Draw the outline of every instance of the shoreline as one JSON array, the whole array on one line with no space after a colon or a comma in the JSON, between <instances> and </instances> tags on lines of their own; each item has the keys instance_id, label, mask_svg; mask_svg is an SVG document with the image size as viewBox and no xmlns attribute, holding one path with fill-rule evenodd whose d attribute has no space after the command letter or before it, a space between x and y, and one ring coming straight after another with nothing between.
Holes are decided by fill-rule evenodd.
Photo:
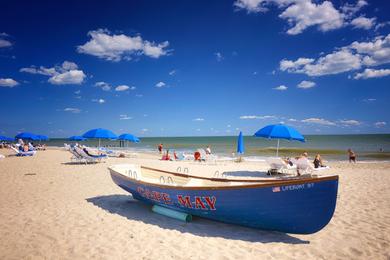
<instances>
[{"instance_id":1,"label":"shoreline","mask_svg":"<svg viewBox=\"0 0 390 260\"><path fill-rule=\"evenodd\" d=\"M145 149L133 147L105 147L119 152L122 151L126 152L139 153L150 155L156 155L161 157L162 156L152 149ZM241 156L244 160L246 159L249 161L255 161L264 162L265 159L271 157L276 157L271 155L250 155L246 156L246 155ZM361 163L365 162L370 163L390 163L390 154L388 158L382 160L374 159L369 159L364 157L361 159L358 158L356 163ZM237 159L237 156L233 157L233 155L213 153L220 158L220 161L228 161ZM331 162L338 163L349 162L345 155L345 160L335 159L331 158L323 160L326 162ZM60 150L64 148L63 146L46 146L47 149L55 149ZM290 157L283 155L279 157ZM309 158L314 157L309 154ZM301 149L301 151L306 151L305 149ZM90 148L96 148L95 146ZM186 152L189 154L191 153Z\"/></svg>"}]
</instances>

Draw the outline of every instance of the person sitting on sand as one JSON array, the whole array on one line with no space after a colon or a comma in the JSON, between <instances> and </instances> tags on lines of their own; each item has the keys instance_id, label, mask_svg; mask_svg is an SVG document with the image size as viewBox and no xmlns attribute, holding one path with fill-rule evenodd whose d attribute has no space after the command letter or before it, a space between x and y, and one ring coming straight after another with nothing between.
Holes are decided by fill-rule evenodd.
<instances>
[{"instance_id":1,"label":"person sitting on sand","mask_svg":"<svg viewBox=\"0 0 390 260\"><path fill-rule=\"evenodd\" d=\"M352 149L348 149L349 162L351 163L352 162L356 163L356 155Z\"/></svg>"},{"instance_id":2,"label":"person sitting on sand","mask_svg":"<svg viewBox=\"0 0 390 260\"><path fill-rule=\"evenodd\" d=\"M169 149L167 149L166 152L167 153L163 155L161 160L170 160L169 151Z\"/></svg>"},{"instance_id":3,"label":"person sitting on sand","mask_svg":"<svg viewBox=\"0 0 390 260\"><path fill-rule=\"evenodd\" d=\"M326 167L323 163L322 159L320 155L321 154L317 154L313 162L314 166L314 168L317 168Z\"/></svg>"}]
</instances>

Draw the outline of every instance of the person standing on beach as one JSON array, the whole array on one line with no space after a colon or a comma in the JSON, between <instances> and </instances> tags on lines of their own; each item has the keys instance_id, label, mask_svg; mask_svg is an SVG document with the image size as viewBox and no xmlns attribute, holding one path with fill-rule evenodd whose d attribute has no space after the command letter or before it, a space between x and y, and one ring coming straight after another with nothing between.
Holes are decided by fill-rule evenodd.
<instances>
[{"instance_id":1,"label":"person standing on beach","mask_svg":"<svg viewBox=\"0 0 390 260\"><path fill-rule=\"evenodd\" d=\"M356 163L356 155L352 149L348 149L349 162L351 163L352 162Z\"/></svg>"},{"instance_id":2,"label":"person standing on beach","mask_svg":"<svg viewBox=\"0 0 390 260\"><path fill-rule=\"evenodd\" d=\"M211 154L211 149L209 144L205 150L206 154L209 155Z\"/></svg>"},{"instance_id":3,"label":"person standing on beach","mask_svg":"<svg viewBox=\"0 0 390 260\"><path fill-rule=\"evenodd\" d=\"M163 149L163 145L161 142L158 146L158 150L161 155Z\"/></svg>"}]
</instances>

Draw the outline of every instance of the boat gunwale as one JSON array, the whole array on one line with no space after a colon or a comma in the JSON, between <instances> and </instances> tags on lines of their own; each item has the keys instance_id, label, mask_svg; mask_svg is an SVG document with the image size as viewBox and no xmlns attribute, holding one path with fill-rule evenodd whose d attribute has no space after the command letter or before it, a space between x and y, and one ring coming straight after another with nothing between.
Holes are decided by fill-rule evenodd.
<instances>
[{"instance_id":1,"label":"boat gunwale","mask_svg":"<svg viewBox=\"0 0 390 260\"><path fill-rule=\"evenodd\" d=\"M153 183L135 179L127 176L114 170L111 166L107 168L110 170L111 175L116 175L119 177L141 185L150 186L166 189L183 190L224 190L239 189L246 188L244 189L259 188L264 188L276 186L283 186L301 184L312 183L326 181L330 181L334 180L338 181L339 177L338 175L326 176L319 177L315 178L295 179L291 180L276 180L272 183L268 182L260 182L248 184L241 185L217 186L178 186L166 184ZM218 181L215 179L209 179L212 181ZM188 178L192 178L191 176L187 176ZM164 173L170 173L169 171Z\"/></svg>"},{"instance_id":2,"label":"boat gunwale","mask_svg":"<svg viewBox=\"0 0 390 260\"><path fill-rule=\"evenodd\" d=\"M194 178L213 181L226 182L250 182L248 183L254 182L258 183L259 182L265 182L263 183L272 182L284 181L297 180L301 180L304 178L296 176L283 179L242 179L234 178L236 179L206 177L193 175L189 174L179 173L163 170L158 169L145 166L140 166L142 170L143 169L150 170L159 172L171 174L176 176L190 178ZM306 178L309 179L322 178L320 177L317 177L313 178ZM339 176L337 175L330 175L333 176ZM324 177L328 177L326 176L321 176Z\"/></svg>"}]
</instances>

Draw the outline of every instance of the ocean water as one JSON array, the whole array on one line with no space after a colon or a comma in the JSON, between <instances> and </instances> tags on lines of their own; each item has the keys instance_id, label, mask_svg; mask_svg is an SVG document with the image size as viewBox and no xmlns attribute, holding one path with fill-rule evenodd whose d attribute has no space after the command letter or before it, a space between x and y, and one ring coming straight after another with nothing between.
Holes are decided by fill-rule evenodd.
<instances>
[{"instance_id":1,"label":"ocean water","mask_svg":"<svg viewBox=\"0 0 390 260\"><path fill-rule=\"evenodd\" d=\"M309 153L309 156L314 157L318 152L325 160L347 160L347 149L351 148L358 156L358 160L390 160L390 134L373 134L369 135L305 135L306 142L280 140L280 144L279 155L287 157L293 157L298 155L305 151ZM232 153L236 153L237 141L237 136L225 136L209 137L149 137L141 138L141 143L129 143L128 146L119 148L119 141L101 140L101 145L120 149L147 151L157 151L157 145L162 142L164 149L174 150L178 152L192 153L199 148L206 148L209 144L213 153L223 157L232 157ZM262 158L275 155L276 151L277 140L273 139L267 139L250 136L244 136L245 150L245 157ZM50 146L63 146L64 143L73 143L65 139L52 139L44 143ZM89 140L80 143L90 146L98 146L98 140Z\"/></svg>"}]
</instances>

